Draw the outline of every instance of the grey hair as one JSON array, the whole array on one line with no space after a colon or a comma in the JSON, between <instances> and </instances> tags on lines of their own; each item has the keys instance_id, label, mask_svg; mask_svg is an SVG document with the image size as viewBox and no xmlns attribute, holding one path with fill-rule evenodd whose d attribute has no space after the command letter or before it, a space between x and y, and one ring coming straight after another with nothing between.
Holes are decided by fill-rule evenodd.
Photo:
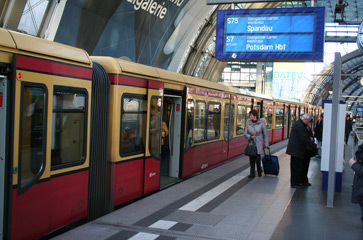
<instances>
[{"instance_id":1,"label":"grey hair","mask_svg":"<svg viewBox=\"0 0 363 240\"><path fill-rule=\"evenodd\" d=\"M312 116L310 114L306 113L300 118L303 120L308 120L312 118Z\"/></svg>"}]
</instances>

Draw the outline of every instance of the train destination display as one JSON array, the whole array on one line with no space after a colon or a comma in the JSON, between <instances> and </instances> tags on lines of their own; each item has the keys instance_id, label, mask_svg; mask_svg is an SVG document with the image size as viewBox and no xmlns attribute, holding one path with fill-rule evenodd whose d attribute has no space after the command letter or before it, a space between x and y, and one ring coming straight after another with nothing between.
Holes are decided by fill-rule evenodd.
<instances>
[{"instance_id":1,"label":"train destination display","mask_svg":"<svg viewBox=\"0 0 363 240\"><path fill-rule=\"evenodd\" d=\"M217 18L217 35L216 58L222 60L243 60L266 61L290 60L301 61L323 61L324 29L324 8L295 8L293 9L263 9L233 10L219 11Z\"/></svg>"}]
</instances>

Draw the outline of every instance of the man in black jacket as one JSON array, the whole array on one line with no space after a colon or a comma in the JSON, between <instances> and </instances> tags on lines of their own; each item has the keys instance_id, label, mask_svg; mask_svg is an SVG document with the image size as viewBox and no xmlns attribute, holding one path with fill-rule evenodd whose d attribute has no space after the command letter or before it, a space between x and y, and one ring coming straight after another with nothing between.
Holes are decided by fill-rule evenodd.
<instances>
[{"instance_id":1,"label":"man in black jacket","mask_svg":"<svg viewBox=\"0 0 363 240\"><path fill-rule=\"evenodd\" d=\"M315 148L319 150L320 146L311 141L310 136L307 129L307 125L311 122L312 117L308 114L304 114L301 118L293 124L286 152L287 154L291 155L291 163L290 167L291 173L291 187L296 188L304 188L303 177L303 173L305 158L307 151L310 151Z\"/></svg>"}]
</instances>

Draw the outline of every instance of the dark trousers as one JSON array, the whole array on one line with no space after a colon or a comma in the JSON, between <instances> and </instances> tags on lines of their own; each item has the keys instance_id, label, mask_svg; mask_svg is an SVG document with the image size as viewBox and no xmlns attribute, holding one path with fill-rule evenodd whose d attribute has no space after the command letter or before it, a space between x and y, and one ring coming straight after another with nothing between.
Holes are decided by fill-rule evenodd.
<instances>
[{"instance_id":1,"label":"dark trousers","mask_svg":"<svg viewBox=\"0 0 363 240\"><path fill-rule=\"evenodd\" d=\"M347 145L349 138L350 132L346 132L345 135L345 142Z\"/></svg>"},{"instance_id":2,"label":"dark trousers","mask_svg":"<svg viewBox=\"0 0 363 240\"><path fill-rule=\"evenodd\" d=\"M291 156L290 170L291 172L291 186L295 186L302 185L303 183L303 178L302 178L304 170L304 158L299 158Z\"/></svg>"},{"instance_id":3,"label":"dark trousers","mask_svg":"<svg viewBox=\"0 0 363 240\"><path fill-rule=\"evenodd\" d=\"M360 205L361 211L361 219L363 225L363 203L358 204ZM362 227L363 227L363 226L362 225Z\"/></svg>"},{"instance_id":4,"label":"dark trousers","mask_svg":"<svg viewBox=\"0 0 363 240\"><path fill-rule=\"evenodd\" d=\"M250 173L251 175L255 175L255 164L257 167L257 171L260 175L262 173L261 164L261 159L260 155L255 156L257 157L249 157L250 163Z\"/></svg>"},{"instance_id":5,"label":"dark trousers","mask_svg":"<svg viewBox=\"0 0 363 240\"><path fill-rule=\"evenodd\" d=\"M303 164L302 182L302 183L306 183L310 182L308 180L308 173L310 161L310 156L306 156L308 157L305 157Z\"/></svg>"}]
</instances>

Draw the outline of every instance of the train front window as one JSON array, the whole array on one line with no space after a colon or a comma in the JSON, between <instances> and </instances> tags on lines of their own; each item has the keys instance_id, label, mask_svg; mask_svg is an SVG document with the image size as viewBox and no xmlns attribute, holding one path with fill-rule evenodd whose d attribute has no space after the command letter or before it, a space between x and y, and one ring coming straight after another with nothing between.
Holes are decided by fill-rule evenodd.
<instances>
[{"instance_id":1,"label":"train front window","mask_svg":"<svg viewBox=\"0 0 363 240\"><path fill-rule=\"evenodd\" d=\"M85 161L86 143L86 132L87 92L85 89L81 89L68 87L54 87L53 100L52 130L51 153L51 164L52 170L76 165L77 164L81 164Z\"/></svg>"},{"instance_id":2,"label":"train front window","mask_svg":"<svg viewBox=\"0 0 363 240\"><path fill-rule=\"evenodd\" d=\"M144 139L145 141L146 127L146 117L147 111L146 96L142 95L138 95L124 94L122 100L121 123L120 156L126 156L130 155L143 153L145 146Z\"/></svg>"},{"instance_id":3,"label":"train front window","mask_svg":"<svg viewBox=\"0 0 363 240\"><path fill-rule=\"evenodd\" d=\"M46 139L46 88L35 86L23 86L22 105L20 132L20 171L19 178L21 191L26 191L36 179L44 171Z\"/></svg>"}]
</instances>

